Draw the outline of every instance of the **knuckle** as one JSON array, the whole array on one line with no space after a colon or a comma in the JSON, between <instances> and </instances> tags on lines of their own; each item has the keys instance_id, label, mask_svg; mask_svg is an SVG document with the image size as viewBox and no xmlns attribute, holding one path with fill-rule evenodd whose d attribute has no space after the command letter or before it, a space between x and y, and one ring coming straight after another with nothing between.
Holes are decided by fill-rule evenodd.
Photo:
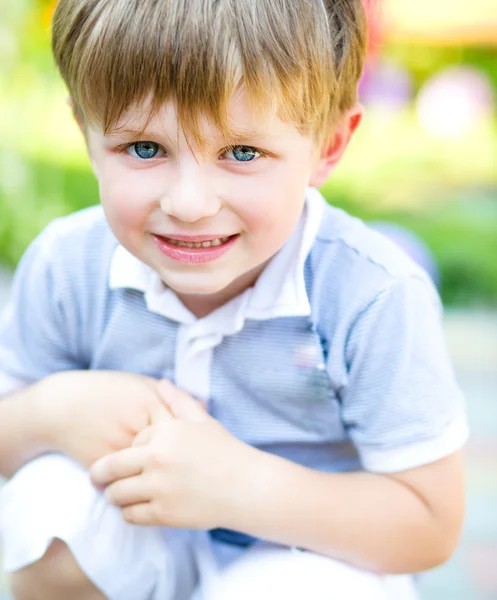
<instances>
[{"instance_id":1,"label":"knuckle","mask_svg":"<svg viewBox=\"0 0 497 600\"><path fill-rule=\"evenodd\" d=\"M150 449L148 453L147 461L152 468L162 469L168 466L168 459L166 453L162 450L154 449Z\"/></svg>"},{"instance_id":2,"label":"knuckle","mask_svg":"<svg viewBox=\"0 0 497 600\"><path fill-rule=\"evenodd\" d=\"M137 524L138 520L137 517L136 512L133 507L126 507L121 510L121 514L124 520L128 523L133 524Z\"/></svg>"},{"instance_id":3,"label":"knuckle","mask_svg":"<svg viewBox=\"0 0 497 600\"><path fill-rule=\"evenodd\" d=\"M119 473L120 469L117 460L117 456L112 455L108 455L105 459L100 471L99 478L102 484L108 485L112 484L119 479Z\"/></svg>"},{"instance_id":4,"label":"knuckle","mask_svg":"<svg viewBox=\"0 0 497 600\"><path fill-rule=\"evenodd\" d=\"M171 513L169 508L165 504L161 502L162 503L157 503L153 505L153 516L156 521L164 525L172 525L171 517Z\"/></svg>"},{"instance_id":5,"label":"knuckle","mask_svg":"<svg viewBox=\"0 0 497 600\"><path fill-rule=\"evenodd\" d=\"M108 479L112 480L116 478L117 474L118 471L117 466L115 459L113 455L109 455L105 460L105 475L106 475Z\"/></svg>"}]
</instances>

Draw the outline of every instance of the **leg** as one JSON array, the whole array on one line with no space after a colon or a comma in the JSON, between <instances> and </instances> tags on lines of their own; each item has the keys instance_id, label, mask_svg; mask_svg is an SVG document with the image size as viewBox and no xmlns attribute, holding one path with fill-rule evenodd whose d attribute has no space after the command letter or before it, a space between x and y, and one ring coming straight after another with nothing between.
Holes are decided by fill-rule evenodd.
<instances>
[{"instance_id":1,"label":"leg","mask_svg":"<svg viewBox=\"0 0 497 600\"><path fill-rule=\"evenodd\" d=\"M389 578L370 573L331 559L308 552L301 552L269 544L258 544L247 551L224 570L219 571L215 585L210 585L208 591L201 595L202 600L254 600L273 600L278 597L287 600L302 600L308 598L315 600L416 600L416 594L410 577L404 576L398 580L394 595L390 595L388 582Z\"/></svg>"},{"instance_id":2,"label":"leg","mask_svg":"<svg viewBox=\"0 0 497 600\"><path fill-rule=\"evenodd\" d=\"M80 568L66 544L56 538L50 545L43 557L34 563L20 569L11 575L11 590L15 600L68 600L105 600L105 596L96 588Z\"/></svg>"},{"instance_id":3,"label":"leg","mask_svg":"<svg viewBox=\"0 0 497 600\"><path fill-rule=\"evenodd\" d=\"M106 502L102 493L92 486L86 471L69 459L59 455L47 455L27 464L3 489L0 498L5 569L14 574L12 578L16 598L29 600L32 589L36 592L35 598L51 600L61 598L96 600L107 598L111 600L181 600L180 589L188 589L194 575L192 563L188 554L188 540L166 530L133 526L122 520L119 510ZM46 595L41 596L41 590L47 591Z\"/></svg>"}]
</instances>

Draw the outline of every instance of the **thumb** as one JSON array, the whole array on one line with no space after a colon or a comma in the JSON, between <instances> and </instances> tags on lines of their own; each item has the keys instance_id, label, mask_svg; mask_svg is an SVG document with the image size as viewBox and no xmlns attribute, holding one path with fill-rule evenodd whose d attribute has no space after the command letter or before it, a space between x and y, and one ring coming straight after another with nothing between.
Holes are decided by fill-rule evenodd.
<instances>
[{"instance_id":1,"label":"thumb","mask_svg":"<svg viewBox=\"0 0 497 600\"><path fill-rule=\"evenodd\" d=\"M201 403L190 395L174 385L169 380L161 380L158 385L160 395L174 417L188 421L197 422L201 422L206 421L209 417Z\"/></svg>"}]
</instances>

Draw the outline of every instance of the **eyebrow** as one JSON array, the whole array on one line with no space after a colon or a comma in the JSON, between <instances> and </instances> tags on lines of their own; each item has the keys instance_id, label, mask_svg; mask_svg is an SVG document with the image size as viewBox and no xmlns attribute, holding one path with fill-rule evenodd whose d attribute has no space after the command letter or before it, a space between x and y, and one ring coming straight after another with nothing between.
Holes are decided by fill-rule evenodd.
<instances>
[{"instance_id":1,"label":"eyebrow","mask_svg":"<svg viewBox=\"0 0 497 600\"><path fill-rule=\"evenodd\" d=\"M122 129L121 128L117 129L110 130L106 135L106 137L117 137L125 135L129 135L133 137L141 137L145 135L150 135L153 137L158 137L156 132L149 132L146 130Z\"/></svg>"},{"instance_id":2,"label":"eyebrow","mask_svg":"<svg viewBox=\"0 0 497 600\"><path fill-rule=\"evenodd\" d=\"M255 130L251 129L245 130L239 130L233 129L231 132L230 137L235 140L240 139L245 139L251 141L260 140L264 139L264 135L260 135L260 133Z\"/></svg>"},{"instance_id":3,"label":"eyebrow","mask_svg":"<svg viewBox=\"0 0 497 600\"><path fill-rule=\"evenodd\" d=\"M145 130L135 129L123 129L119 128L110 131L105 135L109 138L113 138L125 136L129 136L132 138L139 138L144 139L148 137L157 139L162 137L166 138L170 143L171 137L164 132L160 133L156 131L144 129ZM262 143L266 140L265 136L253 129L239 130L233 129L226 140L226 143L235 145L237 142L244 141L255 143L257 142Z\"/></svg>"}]
</instances>

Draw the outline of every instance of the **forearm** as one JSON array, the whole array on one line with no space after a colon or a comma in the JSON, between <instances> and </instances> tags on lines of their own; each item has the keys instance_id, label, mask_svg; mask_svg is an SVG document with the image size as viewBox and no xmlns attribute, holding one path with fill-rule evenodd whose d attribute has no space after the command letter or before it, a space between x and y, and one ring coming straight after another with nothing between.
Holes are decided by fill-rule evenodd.
<instances>
[{"instance_id":1,"label":"forearm","mask_svg":"<svg viewBox=\"0 0 497 600\"><path fill-rule=\"evenodd\" d=\"M136 436L154 420L170 416L166 407L159 399L156 389L158 380L145 376L117 371L76 370L56 372L23 391L0 400L0 474L11 476L25 463L43 453L56 451L66 455L87 468L103 456L131 446Z\"/></svg>"},{"instance_id":2,"label":"forearm","mask_svg":"<svg viewBox=\"0 0 497 600\"><path fill-rule=\"evenodd\" d=\"M0 398L0 475L9 478L25 464L39 455L53 450L47 438L43 425L43 418L39 409L38 394L42 393L40 384L35 384L15 393Z\"/></svg>"},{"instance_id":3,"label":"forearm","mask_svg":"<svg viewBox=\"0 0 497 600\"><path fill-rule=\"evenodd\" d=\"M279 458L255 450L232 511L226 511L227 527L281 543L297 546L336 558L363 568L385 573L404 573L421 571L435 566L446 560L454 549L458 536L457 516L452 520L436 513L423 497L393 477L364 473L326 474L313 471Z\"/></svg>"}]
</instances>

